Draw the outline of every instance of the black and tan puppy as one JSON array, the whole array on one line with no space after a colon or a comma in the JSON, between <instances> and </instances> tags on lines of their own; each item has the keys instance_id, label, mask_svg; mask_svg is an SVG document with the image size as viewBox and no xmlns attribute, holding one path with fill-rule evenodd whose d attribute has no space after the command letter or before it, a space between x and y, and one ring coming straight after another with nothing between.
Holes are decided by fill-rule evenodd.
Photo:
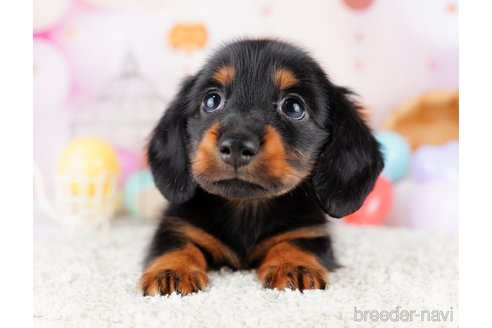
<instances>
[{"instance_id":1,"label":"black and tan puppy","mask_svg":"<svg viewBox=\"0 0 492 328\"><path fill-rule=\"evenodd\" d=\"M325 213L338 219L358 209L373 186L383 166L378 144L362 119L347 90L332 84L318 64L304 51L283 42L267 40L244 40L227 45L217 52L199 72L185 81L180 91L154 130L148 151L149 161L157 186L170 202L152 242L140 282L144 295L167 294L174 292L186 294L203 289L208 283L207 271L226 265L234 269L256 269L260 280L266 288L316 289L326 287L329 271L337 267L327 229Z\"/></svg>"}]
</instances>

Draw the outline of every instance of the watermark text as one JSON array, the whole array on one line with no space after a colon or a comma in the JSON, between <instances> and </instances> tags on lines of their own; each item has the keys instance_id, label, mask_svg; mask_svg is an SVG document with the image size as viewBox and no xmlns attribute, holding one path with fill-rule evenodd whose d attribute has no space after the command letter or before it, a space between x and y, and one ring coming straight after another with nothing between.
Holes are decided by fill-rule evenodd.
<instances>
[{"instance_id":1,"label":"watermark text","mask_svg":"<svg viewBox=\"0 0 492 328\"><path fill-rule=\"evenodd\" d=\"M454 314L452 305L449 309L443 310L412 310L400 309L400 307L390 310L364 310L354 307L354 313L353 320L359 322L366 321L377 322L379 321L384 322L390 321L395 322L399 321L404 322L420 321L435 322L450 322L454 320L453 316Z\"/></svg>"}]
</instances>

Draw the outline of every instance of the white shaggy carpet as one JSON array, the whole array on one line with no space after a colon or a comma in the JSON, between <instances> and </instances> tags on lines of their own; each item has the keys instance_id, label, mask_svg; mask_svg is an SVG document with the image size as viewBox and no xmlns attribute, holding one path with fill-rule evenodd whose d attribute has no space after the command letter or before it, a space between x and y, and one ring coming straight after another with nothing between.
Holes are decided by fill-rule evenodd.
<instances>
[{"instance_id":1,"label":"white shaggy carpet","mask_svg":"<svg viewBox=\"0 0 492 328\"><path fill-rule=\"evenodd\" d=\"M333 224L334 247L340 263L345 266L331 275L331 283L326 290L301 292L269 290L263 289L252 271L232 272L226 269L210 274L210 284L205 291L186 297L175 295L167 297L142 297L137 287L144 251L154 230L154 226L126 222L118 224L108 233L79 234L72 236L57 234L42 234L34 237L34 327L271 327L334 327L401 326L458 327L458 255L457 238L404 229L388 228L361 228L339 224ZM448 317L446 322L431 322L414 317L412 322L372 322L368 316L366 321L354 321L354 307L358 310L405 310L452 311L453 321Z\"/></svg>"}]
</instances>

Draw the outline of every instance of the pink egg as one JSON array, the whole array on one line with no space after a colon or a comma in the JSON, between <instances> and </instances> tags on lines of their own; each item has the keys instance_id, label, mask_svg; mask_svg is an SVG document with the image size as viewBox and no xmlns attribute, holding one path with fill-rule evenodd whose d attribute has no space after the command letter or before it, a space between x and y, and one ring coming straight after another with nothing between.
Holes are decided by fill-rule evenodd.
<instances>
[{"instance_id":1,"label":"pink egg","mask_svg":"<svg viewBox=\"0 0 492 328\"><path fill-rule=\"evenodd\" d=\"M391 207L393 196L393 188L390 180L381 175L378 179L373 189L369 194L360 209L344 218L344 222L353 224L366 225L378 225L382 224Z\"/></svg>"}]
</instances>

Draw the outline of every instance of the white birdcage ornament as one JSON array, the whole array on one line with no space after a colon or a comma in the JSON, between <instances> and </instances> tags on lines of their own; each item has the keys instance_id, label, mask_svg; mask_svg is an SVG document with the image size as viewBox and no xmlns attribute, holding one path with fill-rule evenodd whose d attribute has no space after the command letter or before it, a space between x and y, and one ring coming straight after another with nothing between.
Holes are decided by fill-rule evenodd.
<instances>
[{"instance_id":1,"label":"white birdcage ornament","mask_svg":"<svg viewBox=\"0 0 492 328\"><path fill-rule=\"evenodd\" d=\"M128 54L124 61L122 72L115 78L109 82L95 98L84 103L75 110L71 122L71 132L73 137L86 136L94 136L102 139L117 147L123 147L140 155L145 149L147 138L153 127L164 110L164 101L158 93L151 82L139 73L135 59L132 55Z\"/></svg>"},{"instance_id":2,"label":"white birdcage ornament","mask_svg":"<svg viewBox=\"0 0 492 328\"><path fill-rule=\"evenodd\" d=\"M36 190L42 206L51 217L63 225L70 228L89 227L93 228L108 227L110 219L114 216L117 202L116 197L121 173L117 157L118 149L124 149L140 156L143 161L147 138L163 110L164 102L150 82L139 74L135 60L129 53L125 59L122 72L115 78L95 97L75 109L70 124L70 136L74 139L62 155L57 169L54 174L54 206L50 205L44 194L44 183L40 171L35 167Z\"/></svg>"}]
</instances>

